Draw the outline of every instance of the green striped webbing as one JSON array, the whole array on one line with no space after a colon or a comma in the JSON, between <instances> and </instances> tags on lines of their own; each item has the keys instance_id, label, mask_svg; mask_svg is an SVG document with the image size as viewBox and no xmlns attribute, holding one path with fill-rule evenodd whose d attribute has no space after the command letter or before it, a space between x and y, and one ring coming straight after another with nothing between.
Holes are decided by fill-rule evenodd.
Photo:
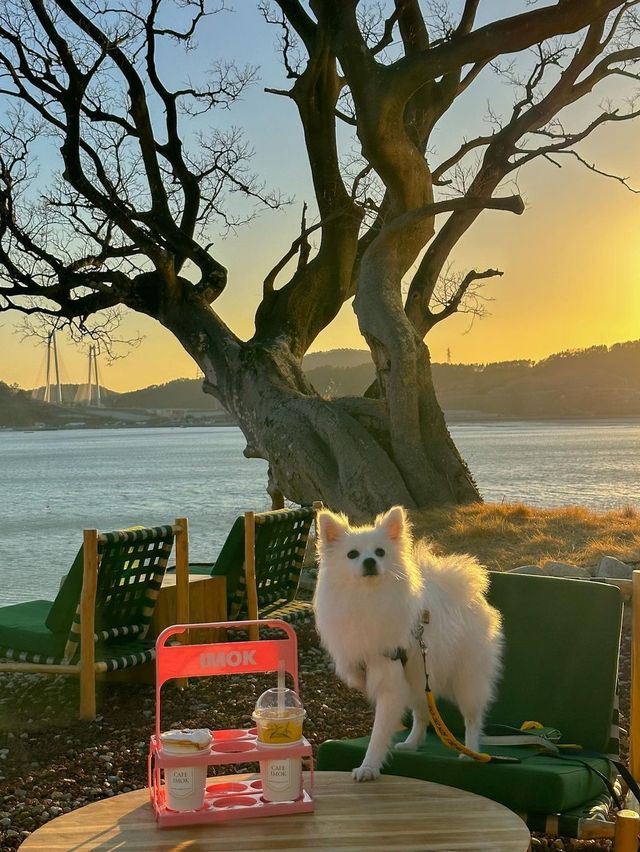
<instances>
[{"instance_id":1,"label":"green striped webbing","mask_svg":"<svg viewBox=\"0 0 640 852\"><path fill-rule=\"evenodd\" d=\"M284 509L255 514L255 571L259 613L272 606L294 600L302 569L311 525L315 516L314 507L302 507L297 509ZM246 580L244 569L240 575L238 583L230 605L230 619L246 618Z\"/></svg>"},{"instance_id":2,"label":"green striped webbing","mask_svg":"<svg viewBox=\"0 0 640 852\"><path fill-rule=\"evenodd\" d=\"M173 526L156 527L109 532L98 535L98 572L96 594L96 606L95 641L126 637L144 638L148 630L173 544L174 536ZM70 630L64 653L64 660L69 661L77 657L80 641L80 606L79 602Z\"/></svg>"}]
</instances>

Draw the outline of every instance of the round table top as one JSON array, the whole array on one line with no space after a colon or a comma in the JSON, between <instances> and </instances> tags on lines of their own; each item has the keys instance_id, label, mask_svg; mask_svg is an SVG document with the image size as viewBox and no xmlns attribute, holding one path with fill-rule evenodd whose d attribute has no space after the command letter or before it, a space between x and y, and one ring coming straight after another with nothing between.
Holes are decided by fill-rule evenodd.
<instances>
[{"instance_id":1,"label":"round table top","mask_svg":"<svg viewBox=\"0 0 640 852\"><path fill-rule=\"evenodd\" d=\"M315 811L311 813L234 820L213 824L159 829L156 824L147 789L119 795L83 807L53 820L29 836L20 849L56 851L98 850L108 852L125 850L191 852L214 849L218 852L265 852L269 850L367 850L441 852L452 850L459 852L528 852L530 841L529 832L520 818L503 806L483 797L438 784L404 777L384 775L374 782L357 783L345 772L315 772ZM228 776L211 779L214 783L233 780Z\"/></svg>"}]
</instances>

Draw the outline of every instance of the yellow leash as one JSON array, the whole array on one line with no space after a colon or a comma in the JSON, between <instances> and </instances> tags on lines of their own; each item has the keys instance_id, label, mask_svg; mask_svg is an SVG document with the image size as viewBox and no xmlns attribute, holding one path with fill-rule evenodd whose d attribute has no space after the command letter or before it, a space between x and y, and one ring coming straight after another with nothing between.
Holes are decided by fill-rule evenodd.
<instances>
[{"instance_id":1,"label":"yellow leash","mask_svg":"<svg viewBox=\"0 0 640 852\"><path fill-rule=\"evenodd\" d=\"M507 756L498 756L483 752L477 752L468 748L453 735L444 722L438 710L435 699L430 687L426 659L427 649L423 635L423 627L420 623L417 630L417 636L423 659L425 678L425 690L430 719L436 734L444 745L479 762L490 763L521 763L519 758Z\"/></svg>"}]
</instances>

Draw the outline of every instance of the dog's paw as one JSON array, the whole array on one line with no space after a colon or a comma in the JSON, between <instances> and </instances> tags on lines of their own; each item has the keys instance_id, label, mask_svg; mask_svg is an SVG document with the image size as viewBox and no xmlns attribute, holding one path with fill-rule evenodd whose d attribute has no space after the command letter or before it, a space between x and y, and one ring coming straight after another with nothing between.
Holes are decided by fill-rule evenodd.
<instances>
[{"instance_id":1,"label":"dog's paw","mask_svg":"<svg viewBox=\"0 0 640 852\"><path fill-rule=\"evenodd\" d=\"M468 755L462 753L458 755L458 759L460 760L467 761L472 761L475 759Z\"/></svg>"},{"instance_id":2,"label":"dog's paw","mask_svg":"<svg viewBox=\"0 0 640 852\"><path fill-rule=\"evenodd\" d=\"M380 775L380 770L364 764L352 770L352 775L353 779L359 782L371 781L377 779Z\"/></svg>"},{"instance_id":3,"label":"dog's paw","mask_svg":"<svg viewBox=\"0 0 640 852\"><path fill-rule=\"evenodd\" d=\"M401 741L396 743L394 747L397 750L414 750L417 748L417 744L415 744L407 740Z\"/></svg>"},{"instance_id":4,"label":"dog's paw","mask_svg":"<svg viewBox=\"0 0 640 852\"><path fill-rule=\"evenodd\" d=\"M366 693L366 678L363 676L357 676L351 675L345 679L347 686L362 693Z\"/></svg>"}]
</instances>

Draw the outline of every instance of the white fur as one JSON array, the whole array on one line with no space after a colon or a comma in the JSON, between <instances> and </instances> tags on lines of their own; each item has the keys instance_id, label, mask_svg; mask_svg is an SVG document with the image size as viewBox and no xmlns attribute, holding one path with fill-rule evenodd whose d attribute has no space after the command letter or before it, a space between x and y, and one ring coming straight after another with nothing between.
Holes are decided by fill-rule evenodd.
<instances>
[{"instance_id":1,"label":"white fur","mask_svg":"<svg viewBox=\"0 0 640 852\"><path fill-rule=\"evenodd\" d=\"M354 779L364 782L378 777L394 732L399 728L404 710L409 706L413 714L413 728L404 743L397 743L397 748L415 749L425 734L428 723L422 656L413 631L425 609L431 616L424 628L430 684L434 695L455 701L465 719L465 744L471 749L478 750L484 714L492 698L500 667L502 637L499 613L486 602L485 594L489 583L485 568L469 555L434 556L425 542L413 543L410 528L402 507L394 507L371 527L351 528L346 517L323 510L318 517L319 574L314 601L316 624L322 643L334 660L338 676L350 686L364 691L375 705L375 717L370 743L361 766L353 770ZM387 656L399 647L408 651L407 667ZM365 576L365 559L375 561L375 575Z\"/></svg>"}]
</instances>

